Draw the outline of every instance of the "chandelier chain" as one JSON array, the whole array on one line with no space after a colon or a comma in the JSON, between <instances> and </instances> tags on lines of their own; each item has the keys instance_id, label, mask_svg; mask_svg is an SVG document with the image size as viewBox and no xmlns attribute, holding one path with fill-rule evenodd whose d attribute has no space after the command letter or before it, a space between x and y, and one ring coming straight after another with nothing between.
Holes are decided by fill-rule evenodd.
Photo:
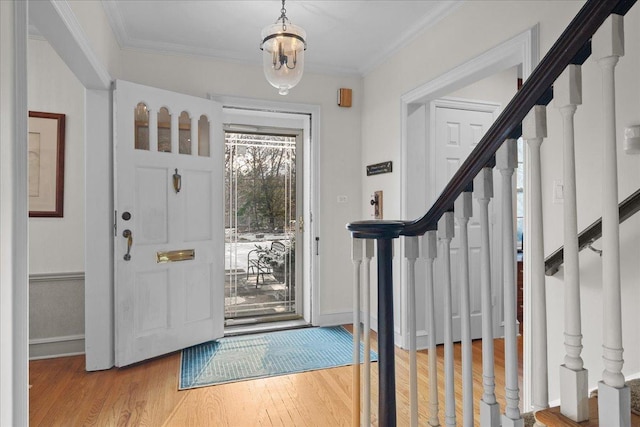
<instances>
[{"instance_id":1,"label":"chandelier chain","mask_svg":"<svg viewBox=\"0 0 640 427\"><path fill-rule=\"evenodd\" d=\"M288 20L287 16L286 15L285 0L282 0L281 16L280 17L276 22L278 21L282 21L282 27L283 31L286 31L287 30L286 23Z\"/></svg>"}]
</instances>

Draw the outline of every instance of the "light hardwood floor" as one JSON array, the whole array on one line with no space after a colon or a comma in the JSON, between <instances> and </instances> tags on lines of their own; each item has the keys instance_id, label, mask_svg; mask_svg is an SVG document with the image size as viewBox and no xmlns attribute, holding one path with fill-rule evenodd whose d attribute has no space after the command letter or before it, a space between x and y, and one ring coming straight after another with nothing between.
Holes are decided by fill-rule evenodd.
<instances>
[{"instance_id":1,"label":"light hardwood floor","mask_svg":"<svg viewBox=\"0 0 640 427\"><path fill-rule=\"evenodd\" d=\"M236 426L241 427L264 426L346 426L351 424L351 391L352 367L343 367L182 391L177 391L180 357L178 352L130 367L97 372L84 372L84 356L68 357L30 362L30 426ZM409 425L408 352L396 348L397 413L399 426ZM421 351L418 355L419 376L420 425L426 425L428 404L427 351ZM498 339L495 344L496 370L496 393L502 409L504 406L503 341ZM474 341L474 394L479 401L482 393L482 376L481 341ZM460 363L460 346L456 344L456 397L458 408L461 404ZM440 415L443 423L444 406L442 363L443 346L439 346ZM372 391L377 389L377 364L373 363ZM377 413L377 396L375 392L372 398L372 413ZM462 413L457 411L458 423L462 422ZM478 425L478 406L476 402L476 425ZM375 414L372 423L377 426Z\"/></svg>"}]
</instances>

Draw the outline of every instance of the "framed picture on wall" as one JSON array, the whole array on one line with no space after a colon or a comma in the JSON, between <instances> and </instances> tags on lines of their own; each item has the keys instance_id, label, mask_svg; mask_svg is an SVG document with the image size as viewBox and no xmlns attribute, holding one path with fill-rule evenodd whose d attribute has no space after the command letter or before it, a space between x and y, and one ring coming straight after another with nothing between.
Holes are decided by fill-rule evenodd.
<instances>
[{"instance_id":1,"label":"framed picture on wall","mask_svg":"<svg viewBox=\"0 0 640 427\"><path fill-rule=\"evenodd\" d=\"M28 154L29 170L28 176L29 212L29 217L63 217L64 185L65 130L65 114L30 111L29 116Z\"/></svg>"}]
</instances>

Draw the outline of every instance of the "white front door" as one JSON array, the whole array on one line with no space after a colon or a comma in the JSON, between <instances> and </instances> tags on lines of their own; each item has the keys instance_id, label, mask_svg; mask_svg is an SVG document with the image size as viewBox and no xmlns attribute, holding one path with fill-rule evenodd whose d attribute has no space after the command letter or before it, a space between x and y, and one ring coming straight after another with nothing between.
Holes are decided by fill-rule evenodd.
<instances>
[{"instance_id":1,"label":"white front door","mask_svg":"<svg viewBox=\"0 0 640 427\"><path fill-rule=\"evenodd\" d=\"M213 101L117 80L114 95L114 110L115 168L114 172L115 214L115 340L116 366L124 366L220 337L224 327L223 156L223 132L221 122L221 105Z\"/></svg>"},{"instance_id":2,"label":"white front door","mask_svg":"<svg viewBox=\"0 0 640 427\"><path fill-rule=\"evenodd\" d=\"M439 195L494 121L493 112L439 106L436 101L435 110L435 153L434 194ZM479 207L474 197L473 202L473 215L468 224L470 283L471 332L471 338L476 339L482 336L482 318L480 284L480 226L478 220ZM456 221L455 236L451 243L452 312L453 318L453 339L458 342L461 338L460 299L459 235L458 226ZM437 330L436 337L438 343L443 343L444 301L444 286L435 286ZM436 262L436 278L443 277L443 262ZM443 283L440 279L435 283ZM443 260L439 255L438 260Z\"/></svg>"}]
</instances>

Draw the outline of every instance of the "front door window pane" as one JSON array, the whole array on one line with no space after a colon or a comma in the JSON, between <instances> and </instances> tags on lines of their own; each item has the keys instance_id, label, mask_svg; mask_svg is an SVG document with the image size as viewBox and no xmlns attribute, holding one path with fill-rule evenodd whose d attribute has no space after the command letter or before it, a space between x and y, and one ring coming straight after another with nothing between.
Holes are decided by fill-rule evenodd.
<instances>
[{"instance_id":1,"label":"front door window pane","mask_svg":"<svg viewBox=\"0 0 640 427\"><path fill-rule=\"evenodd\" d=\"M206 115L201 115L198 124L198 156L209 157L210 155L210 125L209 120Z\"/></svg>"},{"instance_id":2,"label":"front door window pane","mask_svg":"<svg viewBox=\"0 0 640 427\"><path fill-rule=\"evenodd\" d=\"M134 137L135 145L135 149L145 150L149 150L149 112L146 104L141 102L142 103L138 103L134 111L135 134Z\"/></svg>"},{"instance_id":3,"label":"front door window pane","mask_svg":"<svg viewBox=\"0 0 640 427\"><path fill-rule=\"evenodd\" d=\"M162 107L158 113L158 152L171 152L171 115L166 107Z\"/></svg>"},{"instance_id":4,"label":"front door window pane","mask_svg":"<svg viewBox=\"0 0 640 427\"><path fill-rule=\"evenodd\" d=\"M191 119L186 111L183 111L179 117L179 154L191 154Z\"/></svg>"}]
</instances>

